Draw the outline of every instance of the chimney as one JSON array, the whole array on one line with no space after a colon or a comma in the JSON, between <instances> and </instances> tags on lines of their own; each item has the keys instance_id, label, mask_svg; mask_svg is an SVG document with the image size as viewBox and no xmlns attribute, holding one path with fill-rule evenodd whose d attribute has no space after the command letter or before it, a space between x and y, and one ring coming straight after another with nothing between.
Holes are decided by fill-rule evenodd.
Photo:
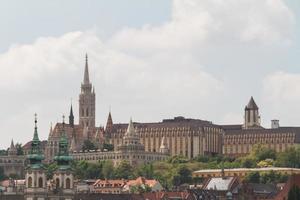
<instances>
[{"instance_id":1,"label":"chimney","mask_svg":"<svg viewBox=\"0 0 300 200\"><path fill-rule=\"evenodd\" d=\"M275 119L274 119L272 120L271 121L271 127L272 129L276 129L280 127L279 124L279 120Z\"/></svg>"}]
</instances>

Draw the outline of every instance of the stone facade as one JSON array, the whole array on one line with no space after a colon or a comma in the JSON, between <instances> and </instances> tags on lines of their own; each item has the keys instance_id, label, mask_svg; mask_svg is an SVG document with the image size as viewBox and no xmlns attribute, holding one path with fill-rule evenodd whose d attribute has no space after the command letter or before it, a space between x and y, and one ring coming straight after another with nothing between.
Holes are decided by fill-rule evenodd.
<instances>
[{"instance_id":1,"label":"stone facade","mask_svg":"<svg viewBox=\"0 0 300 200\"><path fill-rule=\"evenodd\" d=\"M6 155L0 156L0 167L2 167L6 176L16 175L20 177L22 177L24 176L24 172L25 156L21 155L17 155L17 150L15 146L13 141L11 141L11 144L9 149L8 150L8 154Z\"/></svg>"},{"instance_id":2,"label":"stone facade","mask_svg":"<svg viewBox=\"0 0 300 200\"><path fill-rule=\"evenodd\" d=\"M211 154L220 154L222 151L222 136L223 130L219 126L212 123L208 121L199 120L195 119L186 119L182 117L177 117L173 119L163 120L162 122L154 123L134 123L142 143L145 147L145 150L149 152L159 152L163 137L164 138L164 142L169 149L171 155L182 155L187 157L192 158L198 155ZM113 124L110 131L106 130L105 135L109 142L115 146L123 142L123 137L126 130L127 124Z\"/></svg>"},{"instance_id":3,"label":"stone facade","mask_svg":"<svg viewBox=\"0 0 300 200\"><path fill-rule=\"evenodd\" d=\"M282 152L291 147L295 145L300 143L300 127L279 127L279 120L272 120L271 128L265 128L260 125L260 121L259 110L252 96L248 104L245 108L245 120L244 125L226 125L222 127L224 134L222 144L222 153L227 156L236 157L243 156L249 154L255 145L261 145L274 150L277 152Z\"/></svg>"},{"instance_id":4,"label":"stone facade","mask_svg":"<svg viewBox=\"0 0 300 200\"><path fill-rule=\"evenodd\" d=\"M122 143L116 146L115 151L103 152L98 151L90 152L73 152L72 155L75 160L85 160L89 162L97 162L103 160L111 160L115 166L119 164L122 160L128 161L131 165L136 166L142 164L147 164L151 162L158 161L163 161L169 157L168 150L164 143L161 144L162 149L156 152L149 152L145 151L145 146L141 142L140 136L135 129L132 121L130 121L127 130L122 139Z\"/></svg>"}]
</instances>

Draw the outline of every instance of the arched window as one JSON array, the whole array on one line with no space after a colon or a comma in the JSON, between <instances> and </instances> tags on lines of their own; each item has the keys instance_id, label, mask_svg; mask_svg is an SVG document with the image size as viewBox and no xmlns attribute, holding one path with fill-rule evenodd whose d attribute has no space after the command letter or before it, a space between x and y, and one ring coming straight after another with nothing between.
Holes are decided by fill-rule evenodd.
<instances>
[{"instance_id":1,"label":"arched window","mask_svg":"<svg viewBox=\"0 0 300 200\"><path fill-rule=\"evenodd\" d=\"M71 187L71 183L70 178L67 178L66 181L66 189L70 189Z\"/></svg>"},{"instance_id":2,"label":"arched window","mask_svg":"<svg viewBox=\"0 0 300 200\"><path fill-rule=\"evenodd\" d=\"M60 187L60 183L59 178L56 178L56 188L59 188Z\"/></svg>"},{"instance_id":3,"label":"arched window","mask_svg":"<svg viewBox=\"0 0 300 200\"><path fill-rule=\"evenodd\" d=\"M41 176L38 181L38 186L39 188L43 188L43 178Z\"/></svg>"},{"instance_id":4,"label":"arched window","mask_svg":"<svg viewBox=\"0 0 300 200\"><path fill-rule=\"evenodd\" d=\"M83 117L84 115L84 111L83 107L81 111L82 115Z\"/></svg>"},{"instance_id":5,"label":"arched window","mask_svg":"<svg viewBox=\"0 0 300 200\"><path fill-rule=\"evenodd\" d=\"M89 116L89 111L87 107L86 112L86 116Z\"/></svg>"},{"instance_id":6,"label":"arched window","mask_svg":"<svg viewBox=\"0 0 300 200\"><path fill-rule=\"evenodd\" d=\"M29 177L28 180L28 187L31 188L32 186L32 177Z\"/></svg>"}]
</instances>

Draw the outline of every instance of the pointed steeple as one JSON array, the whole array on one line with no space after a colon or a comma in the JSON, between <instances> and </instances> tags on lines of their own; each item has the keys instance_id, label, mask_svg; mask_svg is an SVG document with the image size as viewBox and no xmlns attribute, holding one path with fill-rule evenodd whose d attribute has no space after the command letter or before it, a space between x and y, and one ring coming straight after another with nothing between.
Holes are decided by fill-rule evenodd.
<instances>
[{"instance_id":1,"label":"pointed steeple","mask_svg":"<svg viewBox=\"0 0 300 200\"><path fill-rule=\"evenodd\" d=\"M251 97L248 104L247 104L246 108L250 110L257 110L258 108L258 107L254 100L253 96L251 96Z\"/></svg>"},{"instance_id":2,"label":"pointed steeple","mask_svg":"<svg viewBox=\"0 0 300 200\"><path fill-rule=\"evenodd\" d=\"M69 119L69 125L72 127L74 127L74 118L72 104L71 102L70 112Z\"/></svg>"},{"instance_id":3,"label":"pointed steeple","mask_svg":"<svg viewBox=\"0 0 300 200\"><path fill-rule=\"evenodd\" d=\"M86 53L85 64L84 79L83 84L90 84L89 76L88 61L88 56Z\"/></svg>"},{"instance_id":4,"label":"pointed steeple","mask_svg":"<svg viewBox=\"0 0 300 200\"><path fill-rule=\"evenodd\" d=\"M10 149L11 149L15 148L13 138L11 141Z\"/></svg>"},{"instance_id":5,"label":"pointed steeple","mask_svg":"<svg viewBox=\"0 0 300 200\"><path fill-rule=\"evenodd\" d=\"M34 132L33 141L32 142L40 143L39 136L38 138L37 124L37 114L35 114L35 125Z\"/></svg>"},{"instance_id":6,"label":"pointed steeple","mask_svg":"<svg viewBox=\"0 0 300 200\"><path fill-rule=\"evenodd\" d=\"M37 114L35 114L35 123L34 134L33 139L31 143L31 150L27 157L29 160L29 167L32 168L36 168L34 169L40 168L44 165L42 165L42 161L44 158L44 154L43 156L40 144L40 141L38 136L37 125Z\"/></svg>"},{"instance_id":7,"label":"pointed steeple","mask_svg":"<svg viewBox=\"0 0 300 200\"><path fill-rule=\"evenodd\" d=\"M112 131L113 123L112 116L111 115L111 111L109 111L109 112L106 125L105 129L105 133L106 132L108 133Z\"/></svg>"},{"instance_id":8,"label":"pointed steeple","mask_svg":"<svg viewBox=\"0 0 300 200\"><path fill-rule=\"evenodd\" d=\"M248 104L245 107L244 119L244 123L243 127L246 129L251 128L261 128L260 122L259 109L256 103L255 102L253 97L251 95L251 97Z\"/></svg>"},{"instance_id":9,"label":"pointed steeple","mask_svg":"<svg viewBox=\"0 0 300 200\"><path fill-rule=\"evenodd\" d=\"M14 144L13 140L12 138L10 147L8 151L8 155L17 155L17 150L15 145Z\"/></svg>"},{"instance_id":10,"label":"pointed steeple","mask_svg":"<svg viewBox=\"0 0 300 200\"><path fill-rule=\"evenodd\" d=\"M133 124L133 122L131 118L127 129L127 130L123 138L123 142L117 148L118 151L144 151L145 149L144 145L141 143L139 134L137 133Z\"/></svg>"},{"instance_id":11,"label":"pointed steeple","mask_svg":"<svg viewBox=\"0 0 300 200\"><path fill-rule=\"evenodd\" d=\"M169 152L169 150L166 139L165 140L165 136L163 136L161 141L160 150L159 148L160 153L168 154Z\"/></svg>"},{"instance_id":12,"label":"pointed steeple","mask_svg":"<svg viewBox=\"0 0 300 200\"><path fill-rule=\"evenodd\" d=\"M133 136L133 137L136 136L135 130L132 120L132 118L130 118L130 121L126 132L125 135L126 136L128 137Z\"/></svg>"}]
</instances>

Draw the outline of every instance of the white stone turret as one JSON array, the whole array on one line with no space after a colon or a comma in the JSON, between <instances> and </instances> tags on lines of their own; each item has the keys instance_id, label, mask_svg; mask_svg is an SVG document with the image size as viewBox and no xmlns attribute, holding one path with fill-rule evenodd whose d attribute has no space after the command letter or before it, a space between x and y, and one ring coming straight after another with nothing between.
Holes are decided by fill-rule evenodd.
<instances>
[{"instance_id":1,"label":"white stone turret","mask_svg":"<svg viewBox=\"0 0 300 200\"><path fill-rule=\"evenodd\" d=\"M139 135L137 133L135 129L133 123L131 118L126 132L123 138L123 142L119 147L118 145L118 150L125 151L132 151L136 150L140 151L144 151L145 148L143 144L141 144Z\"/></svg>"},{"instance_id":2,"label":"white stone turret","mask_svg":"<svg viewBox=\"0 0 300 200\"><path fill-rule=\"evenodd\" d=\"M167 143L167 142L164 136L163 137L161 141L160 152L160 153L169 154L169 149Z\"/></svg>"}]
</instances>

